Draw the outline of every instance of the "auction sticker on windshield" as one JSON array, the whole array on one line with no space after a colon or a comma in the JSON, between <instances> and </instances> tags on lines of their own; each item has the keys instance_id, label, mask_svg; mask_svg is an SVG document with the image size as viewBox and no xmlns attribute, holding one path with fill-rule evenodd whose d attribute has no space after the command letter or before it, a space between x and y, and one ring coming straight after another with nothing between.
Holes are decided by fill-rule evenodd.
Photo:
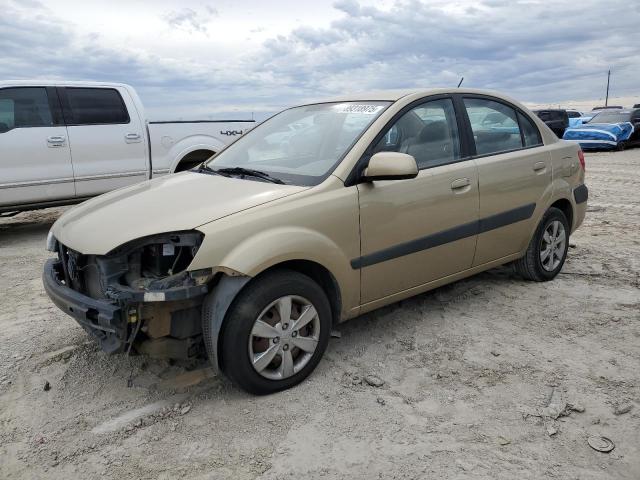
<instances>
[{"instance_id":1,"label":"auction sticker on windshield","mask_svg":"<svg viewBox=\"0 0 640 480\"><path fill-rule=\"evenodd\" d=\"M377 113L385 107L381 105L369 104L357 104L345 103L336 105L332 108L338 113L356 113L373 115Z\"/></svg>"}]
</instances>

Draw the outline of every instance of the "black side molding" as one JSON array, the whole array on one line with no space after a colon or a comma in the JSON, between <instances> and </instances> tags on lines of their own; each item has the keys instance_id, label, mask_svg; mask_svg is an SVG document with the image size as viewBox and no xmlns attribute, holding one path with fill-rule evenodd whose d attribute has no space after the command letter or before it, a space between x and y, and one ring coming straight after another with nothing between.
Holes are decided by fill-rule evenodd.
<instances>
[{"instance_id":1,"label":"black side molding","mask_svg":"<svg viewBox=\"0 0 640 480\"><path fill-rule=\"evenodd\" d=\"M355 259L350 262L353 269L359 269L396 258L432 248L509 225L521 221L529 219L534 213L536 204L532 203L520 207L464 224L407 242L392 246Z\"/></svg>"},{"instance_id":2,"label":"black side molding","mask_svg":"<svg viewBox=\"0 0 640 480\"><path fill-rule=\"evenodd\" d=\"M354 259L350 262L353 269L358 269L417 252L435 247L478 234L478 222L474 221L407 242L392 246L376 252Z\"/></svg>"},{"instance_id":3,"label":"black side molding","mask_svg":"<svg viewBox=\"0 0 640 480\"><path fill-rule=\"evenodd\" d=\"M577 204L580 204L586 202L588 198L588 189L586 185L582 184L574 189L574 198Z\"/></svg>"}]
</instances>

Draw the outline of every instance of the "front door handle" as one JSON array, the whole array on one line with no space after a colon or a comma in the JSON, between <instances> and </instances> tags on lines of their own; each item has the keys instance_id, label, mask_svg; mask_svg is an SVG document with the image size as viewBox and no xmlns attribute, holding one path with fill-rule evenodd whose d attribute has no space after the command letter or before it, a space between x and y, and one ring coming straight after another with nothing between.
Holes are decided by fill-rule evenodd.
<instances>
[{"instance_id":1,"label":"front door handle","mask_svg":"<svg viewBox=\"0 0 640 480\"><path fill-rule=\"evenodd\" d=\"M64 146L66 140L65 136L59 135L61 136L53 136L47 137L47 141L48 147L60 147Z\"/></svg>"},{"instance_id":2,"label":"front door handle","mask_svg":"<svg viewBox=\"0 0 640 480\"><path fill-rule=\"evenodd\" d=\"M141 135L137 133L129 133L125 135L125 142L128 143L137 143L141 141Z\"/></svg>"},{"instance_id":3,"label":"front door handle","mask_svg":"<svg viewBox=\"0 0 640 480\"><path fill-rule=\"evenodd\" d=\"M470 185L470 179L468 178L461 178L454 180L451 184L451 189L455 191L458 191L464 189Z\"/></svg>"},{"instance_id":4,"label":"front door handle","mask_svg":"<svg viewBox=\"0 0 640 480\"><path fill-rule=\"evenodd\" d=\"M544 172L542 171L546 170L546 163L542 161L538 162L536 162L533 167L533 170L536 172Z\"/></svg>"}]
</instances>

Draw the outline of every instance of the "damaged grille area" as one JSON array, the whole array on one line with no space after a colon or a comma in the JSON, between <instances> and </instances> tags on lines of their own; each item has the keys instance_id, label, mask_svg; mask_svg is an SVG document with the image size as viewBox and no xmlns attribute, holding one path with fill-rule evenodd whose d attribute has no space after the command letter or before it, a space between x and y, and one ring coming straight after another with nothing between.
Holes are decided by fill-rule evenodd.
<instances>
[{"instance_id":1,"label":"damaged grille area","mask_svg":"<svg viewBox=\"0 0 640 480\"><path fill-rule=\"evenodd\" d=\"M190 273L186 270L193 259L203 239L201 232L190 231L156 235L129 242L104 255L84 255L58 242L58 260L55 267L59 283L112 309L117 308L118 314L106 320L97 308L84 309L82 318L71 308L66 309L82 326L98 340L104 350L110 353L136 351L158 358L193 359L205 356L202 340L201 305L203 297L208 291L207 283L212 277L210 269Z\"/></svg>"}]
</instances>

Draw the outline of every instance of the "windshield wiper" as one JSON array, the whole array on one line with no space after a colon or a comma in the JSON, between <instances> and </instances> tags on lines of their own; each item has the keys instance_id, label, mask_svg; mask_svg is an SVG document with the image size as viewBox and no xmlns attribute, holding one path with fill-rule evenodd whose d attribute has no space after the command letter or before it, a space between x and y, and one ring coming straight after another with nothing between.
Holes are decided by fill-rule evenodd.
<instances>
[{"instance_id":1,"label":"windshield wiper","mask_svg":"<svg viewBox=\"0 0 640 480\"><path fill-rule=\"evenodd\" d=\"M272 176L264 172L258 170L250 169L242 167L227 167L223 168L220 168L214 171L221 174L234 175L243 175L250 176L262 179L272 183L281 184L285 184L285 182L278 178Z\"/></svg>"},{"instance_id":2,"label":"windshield wiper","mask_svg":"<svg viewBox=\"0 0 640 480\"><path fill-rule=\"evenodd\" d=\"M223 173L211 168L210 166L205 163L201 164L197 167L191 170L200 173L204 173L218 175L229 177L230 175Z\"/></svg>"}]
</instances>

